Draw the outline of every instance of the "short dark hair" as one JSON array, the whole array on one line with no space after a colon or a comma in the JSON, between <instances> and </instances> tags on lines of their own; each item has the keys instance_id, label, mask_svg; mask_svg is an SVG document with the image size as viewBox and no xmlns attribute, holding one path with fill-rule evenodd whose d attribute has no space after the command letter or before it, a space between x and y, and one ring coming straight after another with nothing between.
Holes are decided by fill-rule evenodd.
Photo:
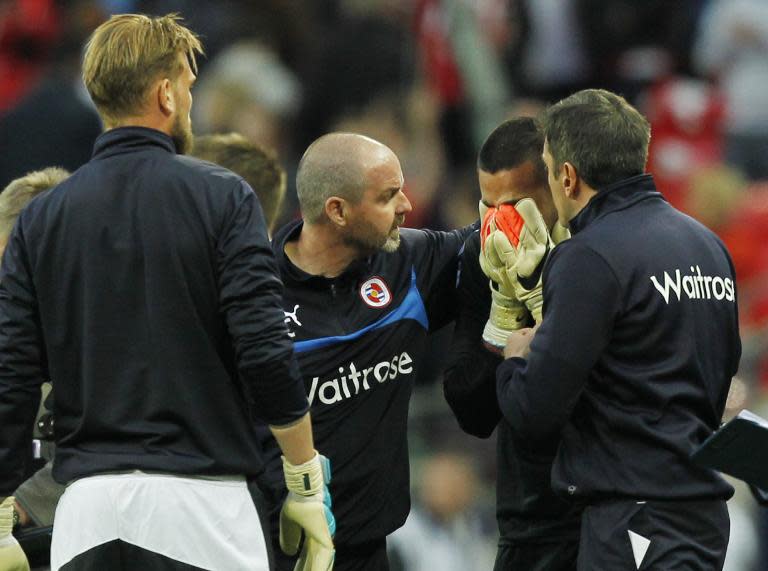
<instances>
[{"instance_id":1,"label":"short dark hair","mask_svg":"<svg viewBox=\"0 0 768 571\"><path fill-rule=\"evenodd\" d=\"M529 117L521 117L508 120L501 124L491 133L483 144L479 152L477 165L480 170L493 174L499 171L513 169L529 161L534 165L535 184L546 184L546 172L542 157L544 138L534 119Z\"/></svg>"},{"instance_id":2,"label":"short dark hair","mask_svg":"<svg viewBox=\"0 0 768 571\"><path fill-rule=\"evenodd\" d=\"M620 96L605 90L590 89L580 91L564 99L545 110L539 120L549 151L553 158L554 168L559 169L565 161L573 164L579 176L592 188L597 189L644 172L647 161L650 138L650 124L641 113Z\"/></svg>"},{"instance_id":3,"label":"short dark hair","mask_svg":"<svg viewBox=\"0 0 768 571\"><path fill-rule=\"evenodd\" d=\"M285 189L285 172L272 152L250 141L243 135L236 133L199 136L195 138L192 155L198 158L212 162L230 170L242 177L254 190L260 201L268 229L272 228L279 213Z\"/></svg>"}]
</instances>

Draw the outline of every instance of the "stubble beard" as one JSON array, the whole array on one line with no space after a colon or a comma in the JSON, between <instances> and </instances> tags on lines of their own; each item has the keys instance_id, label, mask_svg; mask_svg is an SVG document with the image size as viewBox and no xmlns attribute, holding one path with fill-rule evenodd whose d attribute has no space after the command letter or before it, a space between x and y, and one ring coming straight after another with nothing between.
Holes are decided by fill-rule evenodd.
<instances>
[{"instance_id":1,"label":"stubble beard","mask_svg":"<svg viewBox=\"0 0 768 571\"><path fill-rule=\"evenodd\" d=\"M363 226L354 230L345 238L345 242L359 250L362 256L371 255L380 251L387 253L393 253L399 248L400 242L400 237L399 226L404 222L403 218L399 218L394 224L389 233L383 236L372 232L368 226Z\"/></svg>"},{"instance_id":2,"label":"stubble beard","mask_svg":"<svg viewBox=\"0 0 768 571\"><path fill-rule=\"evenodd\" d=\"M193 136L191 124L188 120L184 125L181 115L176 117L171 130L171 136L178 154L187 154L192 151L193 143Z\"/></svg>"}]
</instances>

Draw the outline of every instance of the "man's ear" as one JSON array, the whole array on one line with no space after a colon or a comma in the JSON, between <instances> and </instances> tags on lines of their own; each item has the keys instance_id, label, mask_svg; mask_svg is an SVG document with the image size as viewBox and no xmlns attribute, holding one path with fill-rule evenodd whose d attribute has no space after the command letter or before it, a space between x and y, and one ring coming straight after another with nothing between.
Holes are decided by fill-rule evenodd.
<instances>
[{"instance_id":1,"label":"man's ear","mask_svg":"<svg viewBox=\"0 0 768 571\"><path fill-rule=\"evenodd\" d=\"M349 208L349 203L341 197L331 196L325 201L325 213L330 221L338 226L346 226L348 222Z\"/></svg>"},{"instance_id":2,"label":"man's ear","mask_svg":"<svg viewBox=\"0 0 768 571\"><path fill-rule=\"evenodd\" d=\"M157 103L161 111L164 115L169 116L173 114L175 110L175 100L172 83L167 77L156 84L156 93Z\"/></svg>"},{"instance_id":3,"label":"man's ear","mask_svg":"<svg viewBox=\"0 0 768 571\"><path fill-rule=\"evenodd\" d=\"M563 188L566 196L570 198L575 198L577 195L579 190L580 180L578 173L572 163L568 162L564 162L562 168L563 184Z\"/></svg>"}]
</instances>

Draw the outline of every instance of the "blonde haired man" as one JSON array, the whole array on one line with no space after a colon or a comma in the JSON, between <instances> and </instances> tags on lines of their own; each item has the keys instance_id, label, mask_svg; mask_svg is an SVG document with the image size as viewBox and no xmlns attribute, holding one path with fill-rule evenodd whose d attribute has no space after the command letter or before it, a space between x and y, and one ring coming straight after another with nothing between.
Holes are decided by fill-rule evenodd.
<instances>
[{"instance_id":1,"label":"blonde haired man","mask_svg":"<svg viewBox=\"0 0 768 571\"><path fill-rule=\"evenodd\" d=\"M70 174L67 170L56 167L51 167L31 172L10 182L0 193L0 255L4 249L12 229L21 211L33 198L57 185L67 178Z\"/></svg>"},{"instance_id":2,"label":"blonde haired man","mask_svg":"<svg viewBox=\"0 0 768 571\"><path fill-rule=\"evenodd\" d=\"M127 14L113 17L94 31L84 51L83 77L107 130L96 141L92 160L22 212L6 246L0 279L0 497L14 490L23 473L19 452L27 443L36 405L35 394L45 374L56 380L56 450L53 477L68 486L56 510L51 558L51 569L267 569L265 541L243 477L258 474L262 461L252 426L252 414L268 422L281 446L288 493L281 522L286 550L295 552L304 531L303 569L330 569L333 558L333 517L326 505L329 471L314 449L308 407L280 306L281 289L258 200L246 181L228 170L177 153L188 150L192 139L190 118L196 54L203 53L199 39L174 16L154 17Z\"/></svg>"},{"instance_id":3,"label":"blonde haired man","mask_svg":"<svg viewBox=\"0 0 768 571\"><path fill-rule=\"evenodd\" d=\"M19 504L22 496L37 504L55 504L61 493L60 485L50 480L50 468L47 464L45 469L40 471L15 492L16 498L12 496L6 498L0 505L0 569L11 571L21 571L28 570L29 566L23 551L11 534L12 528L29 522L29 515ZM21 211L33 198L55 186L68 177L70 173L62 168L51 167L38 171L31 172L10 182L0 193L0 256L4 250L11 231ZM29 449L31 456L31 445Z\"/></svg>"}]
</instances>

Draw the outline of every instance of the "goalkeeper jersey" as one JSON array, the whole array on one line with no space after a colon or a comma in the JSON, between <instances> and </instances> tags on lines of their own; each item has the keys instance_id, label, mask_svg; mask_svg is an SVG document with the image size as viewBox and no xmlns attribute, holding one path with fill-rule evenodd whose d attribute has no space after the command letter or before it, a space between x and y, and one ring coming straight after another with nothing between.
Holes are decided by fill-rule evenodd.
<instances>
[{"instance_id":1,"label":"goalkeeper jersey","mask_svg":"<svg viewBox=\"0 0 768 571\"><path fill-rule=\"evenodd\" d=\"M495 430L497 441L497 516L501 545L519 542L578 542L581 508L555 495L551 488L550 473L557 446L557 439L544 443L535 450L525 450L515 439L510 424L502 417L496 397L496 369L503 359L483 346L482 333L489 315L491 300L488 278L483 274L478 261L480 250L480 233L475 231L468 238L462 255L458 295L459 310L450 351L450 359L444 378L445 397L464 431L480 438L488 438Z\"/></svg>"},{"instance_id":2,"label":"goalkeeper jersey","mask_svg":"<svg viewBox=\"0 0 768 571\"><path fill-rule=\"evenodd\" d=\"M453 319L458 258L463 242L473 227L445 232L401 228L401 244L395 253L377 253L352 264L342 275L331 279L307 274L292 264L284 253L285 242L298 237L303 225L299 220L280 230L272 242L285 287L284 299L285 321L292 337L310 403L316 448L331 460L332 476L330 487L337 524L336 545L354 545L385 537L404 523L410 507L408 446L406 435L408 406L413 384L424 357L426 336ZM270 469L278 471L276 457Z\"/></svg>"}]
</instances>

